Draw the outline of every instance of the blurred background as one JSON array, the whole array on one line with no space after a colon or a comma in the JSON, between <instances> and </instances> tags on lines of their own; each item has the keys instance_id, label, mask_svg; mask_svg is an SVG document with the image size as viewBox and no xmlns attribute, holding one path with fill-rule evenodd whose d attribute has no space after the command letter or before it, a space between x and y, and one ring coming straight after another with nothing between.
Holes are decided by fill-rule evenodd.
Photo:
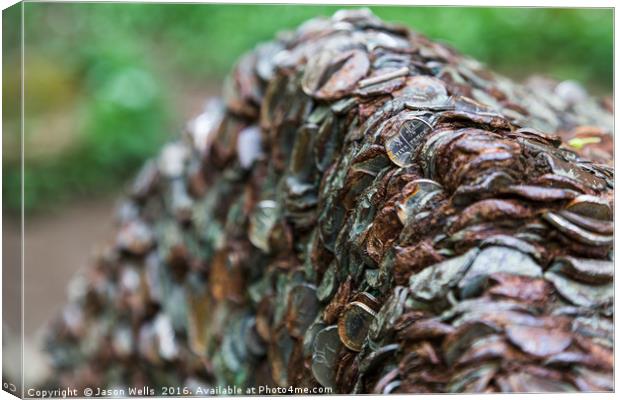
<instances>
[{"instance_id":1,"label":"blurred background","mask_svg":"<svg viewBox=\"0 0 620 400\"><path fill-rule=\"evenodd\" d=\"M34 332L63 300L66 283L76 269L86 264L95 245L111 237L114 200L143 161L154 154L164 141L180 132L185 120L199 112L206 96L217 94L223 77L239 55L283 29L291 29L310 17L332 14L337 8L328 6L272 5L129 4L25 3L25 134L26 284L26 334ZM613 9L593 9L400 7L369 7L381 18L406 25L481 60L494 69L518 80L536 72L558 79L573 79L581 82L592 92L599 95L611 95L613 70ZM19 246L18 215L20 203L19 176L19 137L5 137L3 157L3 198L5 221L5 243ZM19 57L14 57L14 64L5 66L5 98L18 98L19 82ZM13 101L4 108L5 126L19 128L19 103ZM5 37L13 46L4 47L5 54L18 54L17 37Z\"/></svg>"}]
</instances>

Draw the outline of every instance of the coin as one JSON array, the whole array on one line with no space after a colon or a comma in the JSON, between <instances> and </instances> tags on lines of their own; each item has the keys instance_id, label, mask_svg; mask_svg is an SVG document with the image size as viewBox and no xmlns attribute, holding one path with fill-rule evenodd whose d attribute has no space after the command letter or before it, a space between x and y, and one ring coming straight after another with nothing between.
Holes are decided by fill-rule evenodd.
<instances>
[{"instance_id":1,"label":"coin","mask_svg":"<svg viewBox=\"0 0 620 400\"><path fill-rule=\"evenodd\" d=\"M432 125L427 121L420 117L412 117L402 123L397 133L386 139L385 146L389 158L397 165L401 167L406 167L412 165L416 154L417 144L420 143L423 137L432 130Z\"/></svg>"},{"instance_id":2,"label":"coin","mask_svg":"<svg viewBox=\"0 0 620 400\"><path fill-rule=\"evenodd\" d=\"M293 287L289 293L287 316L286 320L287 327L291 336L298 338L302 338L306 331L317 315L319 303L316 294L316 286L308 284L303 284Z\"/></svg>"},{"instance_id":3,"label":"coin","mask_svg":"<svg viewBox=\"0 0 620 400\"><path fill-rule=\"evenodd\" d=\"M341 315L338 322L338 332L340 339L345 346L350 349L357 352L361 351L372 321L376 317L376 313L369 307L365 304L355 300L347 305Z\"/></svg>"},{"instance_id":4,"label":"coin","mask_svg":"<svg viewBox=\"0 0 620 400\"><path fill-rule=\"evenodd\" d=\"M312 358L312 372L316 380L323 386L327 388L333 388L337 362L342 346L338 334L338 328L335 324L325 328L317 333L314 343L314 348Z\"/></svg>"},{"instance_id":5,"label":"coin","mask_svg":"<svg viewBox=\"0 0 620 400\"><path fill-rule=\"evenodd\" d=\"M571 201L566 207L568 211L590 218L599 220L608 221L612 220L612 211L608 202L601 198L589 195L580 195Z\"/></svg>"}]
</instances>

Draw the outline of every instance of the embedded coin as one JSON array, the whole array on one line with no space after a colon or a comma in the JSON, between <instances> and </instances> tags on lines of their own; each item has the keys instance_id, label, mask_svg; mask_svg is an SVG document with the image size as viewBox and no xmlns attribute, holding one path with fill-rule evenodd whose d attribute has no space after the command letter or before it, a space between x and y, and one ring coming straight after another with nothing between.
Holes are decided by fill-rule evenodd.
<instances>
[{"instance_id":1,"label":"embedded coin","mask_svg":"<svg viewBox=\"0 0 620 400\"><path fill-rule=\"evenodd\" d=\"M303 352L305 357L310 356L314 349L314 345L317 334L326 327L324 323L320 322L315 322L309 326L304 335L302 345L303 343Z\"/></svg>"},{"instance_id":2,"label":"embedded coin","mask_svg":"<svg viewBox=\"0 0 620 400\"><path fill-rule=\"evenodd\" d=\"M433 77L419 75L410 77L405 88L400 91L403 98L406 102L407 108L419 109L448 106L449 99L445 85L442 81Z\"/></svg>"},{"instance_id":3,"label":"embedded coin","mask_svg":"<svg viewBox=\"0 0 620 400\"><path fill-rule=\"evenodd\" d=\"M299 284L290 290L288 302L287 327L291 336L298 338L302 338L307 329L315 318L318 311L319 304L316 294L316 286L308 284Z\"/></svg>"},{"instance_id":4,"label":"embedded coin","mask_svg":"<svg viewBox=\"0 0 620 400\"><path fill-rule=\"evenodd\" d=\"M353 301L360 302L366 305L371 309L374 311L378 310L380 308L380 304L376 297L371 294L367 292L360 292L354 296Z\"/></svg>"},{"instance_id":5,"label":"embedded coin","mask_svg":"<svg viewBox=\"0 0 620 400\"><path fill-rule=\"evenodd\" d=\"M612 219L613 214L610 206L608 202L598 197L589 195L580 195L570 202L567 206L567 210L580 215L594 219L607 221Z\"/></svg>"},{"instance_id":6,"label":"embedded coin","mask_svg":"<svg viewBox=\"0 0 620 400\"><path fill-rule=\"evenodd\" d=\"M276 223L278 216L278 206L276 202L272 200L263 200L258 203L255 211L251 218L250 223L249 238L250 242L258 248L265 252L270 252L269 237L270 233Z\"/></svg>"},{"instance_id":7,"label":"embedded coin","mask_svg":"<svg viewBox=\"0 0 620 400\"><path fill-rule=\"evenodd\" d=\"M422 138L432 130L432 125L422 118L417 117L413 117L403 122L396 134L386 139L385 146L388 156L392 162L401 167L406 167L412 165L414 160L415 155L416 143L420 142Z\"/></svg>"},{"instance_id":8,"label":"embedded coin","mask_svg":"<svg viewBox=\"0 0 620 400\"><path fill-rule=\"evenodd\" d=\"M338 328L335 324L318 332L315 338L314 345L314 349L312 357L312 371L315 378L322 386L329 388L334 387L335 372L338 359L342 346L338 333Z\"/></svg>"},{"instance_id":9,"label":"embedded coin","mask_svg":"<svg viewBox=\"0 0 620 400\"><path fill-rule=\"evenodd\" d=\"M372 321L377 314L369 307L363 303L355 301L346 306L338 322L338 332L340 339L345 346L350 349L357 352L361 351Z\"/></svg>"},{"instance_id":10,"label":"embedded coin","mask_svg":"<svg viewBox=\"0 0 620 400\"><path fill-rule=\"evenodd\" d=\"M437 182L427 179L419 179L414 181L416 187L411 192L404 195L403 199L397 203L397 215L400 221L405 225L417 214L435 197L443 192L442 186Z\"/></svg>"}]
</instances>

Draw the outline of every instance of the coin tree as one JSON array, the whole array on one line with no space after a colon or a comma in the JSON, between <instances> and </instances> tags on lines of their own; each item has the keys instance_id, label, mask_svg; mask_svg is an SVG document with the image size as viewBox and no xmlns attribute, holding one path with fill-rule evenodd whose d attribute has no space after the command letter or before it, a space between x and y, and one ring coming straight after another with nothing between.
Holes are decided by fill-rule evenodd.
<instances>
[{"instance_id":1,"label":"coin tree","mask_svg":"<svg viewBox=\"0 0 620 400\"><path fill-rule=\"evenodd\" d=\"M610 103L595 100L576 83L534 78L520 85L483 67L479 62L400 26L388 25L366 11L341 11L329 18L314 19L243 56L224 84L223 97L210 100L203 113L189 123L185 132L142 168L118 210L118 236L90 268L72 282L69 302L47 331L46 345L53 371L47 385L80 387L177 386L189 389L266 386L349 393L613 391L613 121Z\"/></svg>"}]
</instances>

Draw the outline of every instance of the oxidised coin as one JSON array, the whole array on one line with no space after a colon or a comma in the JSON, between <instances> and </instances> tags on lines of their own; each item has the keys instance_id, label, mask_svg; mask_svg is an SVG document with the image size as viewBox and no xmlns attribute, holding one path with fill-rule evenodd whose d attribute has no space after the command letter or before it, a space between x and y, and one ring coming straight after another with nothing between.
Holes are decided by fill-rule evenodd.
<instances>
[{"instance_id":1,"label":"oxidised coin","mask_svg":"<svg viewBox=\"0 0 620 400\"><path fill-rule=\"evenodd\" d=\"M595 246L608 246L613 244L613 235L602 235L591 232L580 227L569 221L558 214L552 212L548 212L542 215L551 224L562 233L571 238L582 243Z\"/></svg>"},{"instance_id":2,"label":"oxidised coin","mask_svg":"<svg viewBox=\"0 0 620 400\"><path fill-rule=\"evenodd\" d=\"M301 284L292 288L289 294L287 316L286 324L291 336L298 338L302 338L306 331L317 315L319 303L316 294L316 286L308 284Z\"/></svg>"},{"instance_id":3,"label":"oxidised coin","mask_svg":"<svg viewBox=\"0 0 620 400\"><path fill-rule=\"evenodd\" d=\"M439 107L445 107L449 105L449 99L445 85L441 80L433 77L420 75L407 78L407 85L397 92L403 99L407 108L417 109L421 109Z\"/></svg>"},{"instance_id":4,"label":"oxidised coin","mask_svg":"<svg viewBox=\"0 0 620 400\"><path fill-rule=\"evenodd\" d=\"M367 306L372 310L376 312L380 307L381 306L379 302L376 297L371 294L367 292L359 292L353 297L353 301L356 302L360 302Z\"/></svg>"},{"instance_id":5,"label":"oxidised coin","mask_svg":"<svg viewBox=\"0 0 620 400\"><path fill-rule=\"evenodd\" d=\"M338 322L338 332L340 339L345 346L350 349L357 352L361 351L369 330L371 322L375 318L376 314L370 307L363 303L356 301L346 306Z\"/></svg>"},{"instance_id":6,"label":"oxidised coin","mask_svg":"<svg viewBox=\"0 0 620 400\"><path fill-rule=\"evenodd\" d=\"M120 249L136 255L141 255L146 253L152 246L154 241L153 234L149 226L139 220L135 220L122 227L117 236L117 245Z\"/></svg>"},{"instance_id":7,"label":"oxidised coin","mask_svg":"<svg viewBox=\"0 0 620 400\"><path fill-rule=\"evenodd\" d=\"M402 200L397 203L397 215L402 224L405 225L418 213L434 198L443 192L443 187L437 182L427 179L418 179L413 182L415 186L412 191L406 194Z\"/></svg>"},{"instance_id":8,"label":"oxidised coin","mask_svg":"<svg viewBox=\"0 0 620 400\"><path fill-rule=\"evenodd\" d=\"M272 200L263 200L257 204L256 209L250 220L249 241L264 252L270 252L270 245L269 241L271 232L278 218L278 206L276 202Z\"/></svg>"},{"instance_id":9,"label":"oxidised coin","mask_svg":"<svg viewBox=\"0 0 620 400\"><path fill-rule=\"evenodd\" d=\"M567 205L566 209L571 212L594 219L608 221L612 219L612 212L609 203L603 199L595 196L587 195L580 195L574 199Z\"/></svg>"},{"instance_id":10,"label":"oxidised coin","mask_svg":"<svg viewBox=\"0 0 620 400\"><path fill-rule=\"evenodd\" d=\"M314 345L314 349L312 357L312 371L315 378L322 386L330 388L334 387L334 381L337 362L342 346L338 333L338 326L332 325L318 332L315 338Z\"/></svg>"}]
</instances>

